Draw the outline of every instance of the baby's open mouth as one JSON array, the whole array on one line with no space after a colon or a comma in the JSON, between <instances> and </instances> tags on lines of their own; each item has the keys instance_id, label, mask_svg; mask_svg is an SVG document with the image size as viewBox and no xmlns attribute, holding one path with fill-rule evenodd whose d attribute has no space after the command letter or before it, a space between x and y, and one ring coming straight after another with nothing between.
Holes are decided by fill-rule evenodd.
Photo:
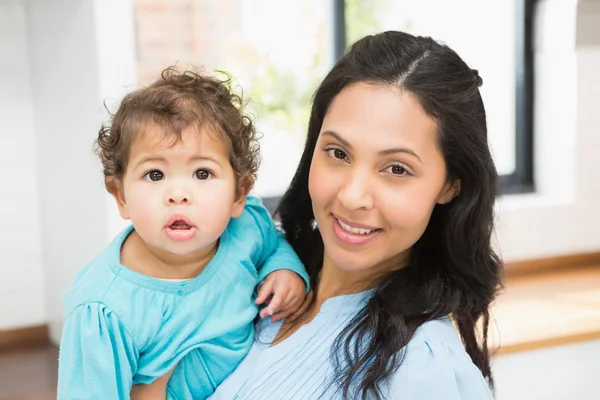
<instances>
[{"instance_id":1,"label":"baby's open mouth","mask_svg":"<svg viewBox=\"0 0 600 400\"><path fill-rule=\"evenodd\" d=\"M192 226L181 220L178 220L169 225L169 228L173 230L187 230L192 228Z\"/></svg>"}]
</instances>

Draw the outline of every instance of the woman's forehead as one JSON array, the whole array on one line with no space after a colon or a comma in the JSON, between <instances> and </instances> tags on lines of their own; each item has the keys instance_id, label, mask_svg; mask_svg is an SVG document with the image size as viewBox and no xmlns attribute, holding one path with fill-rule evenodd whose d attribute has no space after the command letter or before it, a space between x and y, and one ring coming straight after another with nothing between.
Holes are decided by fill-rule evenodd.
<instances>
[{"instance_id":1,"label":"woman's forehead","mask_svg":"<svg viewBox=\"0 0 600 400\"><path fill-rule=\"evenodd\" d=\"M384 150L388 148L405 147L411 148L415 153L428 153L437 150L437 133L438 127L436 121L427 115L416 98L407 91L390 86L375 85L363 83L359 83L347 86L334 99L325 116L320 133L329 131L334 132L350 144L364 150L371 149Z\"/></svg>"}]
</instances>

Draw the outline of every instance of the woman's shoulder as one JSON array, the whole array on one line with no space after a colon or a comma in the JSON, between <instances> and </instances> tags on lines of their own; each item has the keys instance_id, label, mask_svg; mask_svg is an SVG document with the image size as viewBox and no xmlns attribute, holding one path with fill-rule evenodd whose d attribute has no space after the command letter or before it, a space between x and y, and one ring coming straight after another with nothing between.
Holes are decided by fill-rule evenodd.
<instances>
[{"instance_id":1,"label":"woman's shoulder","mask_svg":"<svg viewBox=\"0 0 600 400\"><path fill-rule=\"evenodd\" d=\"M433 320L432 320L425 323L418 328L408 346L429 343L442 343L453 348L457 347L465 351L458 333L449 317L445 317Z\"/></svg>"},{"instance_id":2,"label":"woman's shoulder","mask_svg":"<svg viewBox=\"0 0 600 400\"><path fill-rule=\"evenodd\" d=\"M403 351L403 362L392 378L389 387L389 399L421 399L425 398L433 400L484 400L493 398L487 382L466 352L459 336L450 319L446 317L428 322L419 327L406 347Z\"/></svg>"}]
</instances>

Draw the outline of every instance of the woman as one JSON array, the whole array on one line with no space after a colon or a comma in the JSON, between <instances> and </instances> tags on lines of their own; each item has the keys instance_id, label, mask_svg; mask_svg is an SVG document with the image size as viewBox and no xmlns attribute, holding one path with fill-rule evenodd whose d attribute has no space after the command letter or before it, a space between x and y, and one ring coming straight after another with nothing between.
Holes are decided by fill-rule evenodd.
<instances>
[{"instance_id":1,"label":"woman","mask_svg":"<svg viewBox=\"0 0 600 400\"><path fill-rule=\"evenodd\" d=\"M490 244L497 177L487 141L485 110L478 88L482 79L452 50L428 38L397 32L387 32L364 38L353 45L327 75L314 96L305 149L292 184L283 197L278 212L288 239L309 271L312 290L300 314L278 322L263 320L257 324L257 341L239 367L217 389L212 399L452 399L473 400L490 399L493 383L487 347L489 307L501 282L502 264Z\"/></svg>"}]
</instances>

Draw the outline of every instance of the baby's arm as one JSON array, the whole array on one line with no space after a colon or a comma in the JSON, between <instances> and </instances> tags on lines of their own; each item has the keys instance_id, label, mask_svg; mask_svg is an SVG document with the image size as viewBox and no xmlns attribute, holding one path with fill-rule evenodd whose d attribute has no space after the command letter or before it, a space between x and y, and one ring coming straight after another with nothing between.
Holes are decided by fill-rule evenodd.
<instances>
[{"instance_id":1,"label":"baby's arm","mask_svg":"<svg viewBox=\"0 0 600 400\"><path fill-rule=\"evenodd\" d=\"M133 341L116 315L102 303L90 303L78 307L69 315L64 325L59 354L58 395L58 400L77 399L129 399L134 372L137 368L138 353Z\"/></svg>"},{"instance_id":2,"label":"baby's arm","mask_svg":"<svg viewBox=\"0 0 600 400\"><path fill-rule=\"evenodd\" d=\"M246 206L246 210L253 218L261 234L262 240L261 253L256 264L260 288L257 300L257 304L262 304L272 296L269 306L262 310L261 317L278 314L273 320L285 318L300 307L309 288L309 277L302 263L291 246L286 240L283 234L275 226L268 212L257 198L249 197Z\"/></svg>"}]
</instances>

